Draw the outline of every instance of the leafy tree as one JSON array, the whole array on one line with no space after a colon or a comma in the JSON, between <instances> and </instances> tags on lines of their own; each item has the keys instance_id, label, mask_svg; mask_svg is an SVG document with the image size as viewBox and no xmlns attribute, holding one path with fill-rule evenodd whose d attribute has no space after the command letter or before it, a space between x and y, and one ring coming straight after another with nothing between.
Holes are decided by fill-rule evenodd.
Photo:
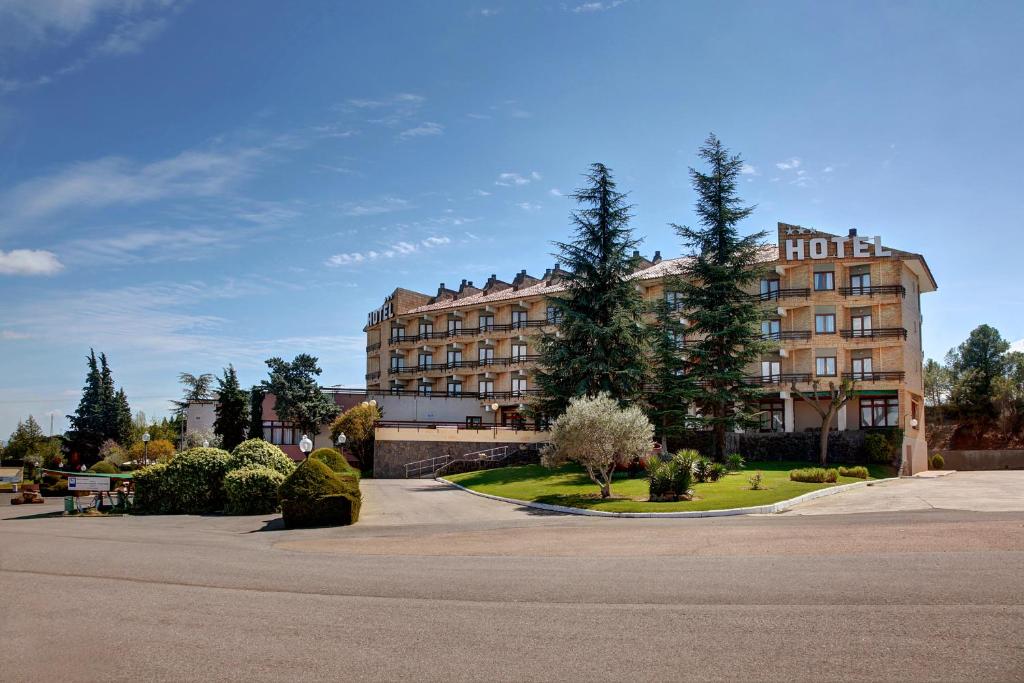
<instances>
[{"instance_id":1,"label":"leafy tree","mask_svg":"<svg viewBox=\"0 0 1024 683\"><path fill-rule=\"evenodd\" d=\"M698 413L693 422L712 430L715 460L725 460L725 432L756 424L755 405L761 394L760 389L745 380L745 374L766 347L760 336L761 307L747 291L761 276L760 254L764 231L740 237L737 225L752 213L754 207L744 206L735 189L744 160L731 154L712 133L700 149L699 156L710 166L707 173L690 168L690 176L698 196L696 210L702 228L673 225L689 252L680 277L669 278L665 287L679 292L694 340L687 348L687 372L701 389L697 396Z\"/></svg>"},{"instance_id":2,"label":"leafy tree","mask_svg":"<svg viewBox=\"0 0 1024 683\"><path fill-rule=\"evenodd\" d=\"M230 365L224 369L224 376L217 379L218 385L215 423L214 428L215 433L221 436L223 443L223 448L230 451L246 439L248 427L248 417L249 397L248 393L240 387L235 369Z\"/></svg>"},{"instance_id":3,"label":"leafy tree","mask_svg":"<svg viewBox=\"0 0 1024 683\"><path fill-rule=\"evenodd\" d=\"M994 396L1003 424L1003 428L1006 433L1013 433L1019 431L1024 425L1024 353L1015 351L1006 354L1004 358L1005 366L1005 375L994 380Z\"/></svg>"},{"instance_id":4,"label":"leafy tree","mask_svg":"<svg viewBox=\"0 0 1024 683\"><path fill-rule=\"evenodd\" d=\"M47 440L40 427L32 415L28 416L27 420L18 422L14 431L10 436L8 443L3 453L4 458L12 460L23 460L30 455L36 453Z\"/></svg>"},{"instance_id":5,"label":"leafy tree","mask_svg":"<svg viewBox=\"0 0 1024 683\"><path fill-rule=\"evenodd\" d=\"M201 400L210 400L212 396L212 388L214 380L214 375L210 373L195 375L183 371L179 376L179 382L183 387L183 396L181 400L172 401L177 415L182 415L190 402Z\"/></svg>"},{"instance_id":6,"label":"leafy tree","mask_svg":"<svg viewBox=\"0 0 1024 683\"><path fill-rule=\"evenodd\" d=\"M928 359L923 366L924 396L927 405L932 405L936 410L941 424L943 417L943 410L945 402L951 391L951 374L949 368L933 359Z\"/></svg>"},{"instance_id":7,"label":"leafy tree","mask_svg":"<svg viewBox=\"0 0 1024 683\"><path fill-rule=\"evenodd\" d=\"M254 385L249 392L249 417L248 438L263 438L263 410L262 406L266 393L261 385Z\"/></svg>"},{"instance_id":8,"label":"leafy tree","mask_svg":"<svg viewBox=\"0 0 1024 683\"><path fill-rule=\"evenodd\" d=\"M543 452L542 462L545 467L557 467L569 461L577 462L584 468L592 481L599 486L602 499L611 496L612 477L617 466L627 464L646 455L651 449L654 428L641 408L635 404L623 407L605 392L595 397L578 397L571 400L567 409L552 422L549 447Z\"/></svg>"},{"instance_id":9,"label":"leafy tree","mask_svg":"<svg viewBox=\"0 0 1024 683\"><path fill-rule=\"evenodd\" d=\"M817 412L821 418L821 424L819 440L819 456L820 464L823 468L827 464L829 431L836 414L855 396L855 381L845 376L838 386L832 380L828 384L827 401L824 408L818 398L820 394L819 390L820 380L815 379L811 382L812 390L810 395L804 393L793 383L790 388L793 393L797 395Z\"/></svg>"},{"instance_id":10,"label":"leafy tree","mask_svg":"<svg viewBox=\"0 0 1024 683\"><path fill-rule=\"evenodd\" d=\"M349 409L337 417L330 425L331 440L336 443L339 435L345 433L346 441L344 448L350 451L359 463L360 470L369 471L373 469L374 440L374 423L382 418L382 414L380 410L374 403L364 402Z\"/></svg>"},{"instance_id":11,"label":"leafy tree","mask_svg":"<svg viewBox=\"0 0 1024 683\"><path fill-rule=\"evenodd\" d=\"M656 322L651 328L652 341L651 376L647 399L650 407L648 412L662 443L663 453L668 453L668 437L677 435L686 429L689 417L688 408L695 398L696 388L690 375L686 373L686 364L683 356L684 350L685 327L680 318L680 314L666 298L662 298L654 305Z\"/></svg>"},{"instance_id":12,"label":"leafy tree","mask_svg":"<svg viewBox=\"0 0 1024 683\"><path fill-rule=\"evenodd\" d=\"M993 387L996 379L1004 375L1006 367L1006 360L1004 356L1009 348L1009 343L1003 339L996 329L988 325L981 325L973 330L965 341L947 355L952 377L952 387L951 396L952 402L962 416L986 419L996 416L996 408L993 402Z\"/></svg>"},{"instance_id":13,"label":"leafy tree","mask_svg":"<svg viewBox=\"0 0 1024 683\"><path fill-rule=\"evenodd\" d=\"M269 379L263 383L264 390L275 395L275 411L280 419L292 423L305 433L311 437L319 433L320 425L330 422L338 414L339 410L335 403L321 390L316 379L322 372L317 358L306 354L298 354L291 363L277 357L271 358L266 361L269 371Z\"/></svg>"},{"instance_id":14,"label":"leafy tree","mask_svg":"<svg viewBox=\"0 0 1024 683\"><path fill-rule=\"evenodd\" d=\"M572 195L581 207L572 214L574 237L572 242L556 242L560 260L568 266L565 295L549 298L549 304L555 308L560 319L558 332L542 335L539 346L539 359L535 380L540 394L532 410L551 416L563 413L572 398L583 395L594 396L602 392L623 403L642 400L647 356L645 327L641 319L644 309L643 301L630 277L635 268L632 251L639 243L629 227L630 209L624 194L618 192L610 170L601 163L592 164L585 186Z\"/></svg>"},{"instance_id":15,"label":"leafy tree","mask_svg":"<svg viewBox=\"0 0 1024 683\"><path fill-rule=\"evenodd\" d=\"M145 461L146 463L161 462L167 462L173 457L175 450L173 441L163 438L158 438L150 441L147 447L141 440L133 443L129 451L129 455L132 460L137 463Z\"/></svg>"}]
</instances>

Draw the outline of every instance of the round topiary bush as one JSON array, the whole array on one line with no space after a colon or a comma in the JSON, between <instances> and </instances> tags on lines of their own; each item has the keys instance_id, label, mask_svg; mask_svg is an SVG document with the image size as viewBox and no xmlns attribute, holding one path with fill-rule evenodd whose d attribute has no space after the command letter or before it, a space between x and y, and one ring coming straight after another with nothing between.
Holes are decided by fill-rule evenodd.
<instances>
[{"instance_id":1,"label":"round topiary bush","mask_svg":"<svg viewBox=\"0 0 1024 683\"><path fill-rule=\"evenodd\" d=\"M133 484L135 491L133 504L135 511L145 513L158 514L172 511L168 497L165 493L164 486L167 464L159 463L142 468L133 474Z\"/></svg>"},{"instance_id":2,"label":"round topiary bush","mask_svg":"<svg viewBox=\"0 0 1024 683\"><path fill-rule=\"evenodd\" d=\"M265 514L275 512L279 505L278 493L280 485L284 482L286 476L275 470L267 467L252 466L230 471L224 476L224 487L227 499L226 511L230 514L239 515Z\"/></svg>"},{"instance_id":3,"label":"round topiary bush","mask_svg":"<svg viewBox=\"0 0 1024 683\"><path fill-rule=\"evenodd\" d=\"M279 494L283 519L286 528L347 525L357 522L361 500L358 479L352 476L334 473L322 460L309 458L302 463L288 476L279 489Z\"/></svg>"},{"instance_id":4,"label":"round topiary bush","mask_svg":"<svg viewBox=\"0 0 1024 683\"><path fill-rule=\"evenodd\" d=\"M104 474L114 474L119 473L120 469L108 460L100 460L91 467L88 471Z\"/></svg>"},{"instance_id":5,"label":"round topiary bush","mask_svg":"<svg viewBox=\"0 0 1024 683\"><path fill-rule=\"evenodd\" d=\"M942 470L944 467L944 459L942 455L936 452L931 458L931 469L936 470Z\"/></svg>"},{"instance_id":6,"label":"round topiary bush","mask_svg":"<svg viewBox=\"0 0 1024 683\"><path fill-rule=\"evenodd\" d=\"M286 476L292 473L295 468L295 463L279 447L259 438L244 441L235 447L231 453L228 465L228 470L242 469L249 467L267 467L275 470Z\"/></svg>"},{"instance_id":7,"label":"round topiary bush","mask_svg":"<svg viewBox=\"0 0 1024 683\"><path fill-rule=\"evenodd\" d=\"M320 448L315 450L310 454L310 458L319 460L325 464L333 471L337 473L349 474L358 478L360 475L360 471L352 467L344 456L336 450L331 448Z\"/></svg>"},{"instance_id":8,"label":"round topiary bush","mask_svg":"<svg viewBox=\"0 0 1024 683\"><path fill-rule=\"evenodd\" d=\"M219 511L223 510L226 501L223 483L224 476L228 470L229 454L221 449L200 447L187 450L176 456L167 466L164 479L164 494L168 501L169 511L195 514Z\"/></svg>"}]
</instances>

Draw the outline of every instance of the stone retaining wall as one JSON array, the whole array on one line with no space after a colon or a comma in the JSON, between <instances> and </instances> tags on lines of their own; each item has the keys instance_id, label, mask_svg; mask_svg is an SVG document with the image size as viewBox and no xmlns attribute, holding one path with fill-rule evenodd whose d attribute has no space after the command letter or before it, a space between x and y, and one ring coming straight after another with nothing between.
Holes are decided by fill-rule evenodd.
<instances>
[{"instance_id":1,"label":"stone retaining wall","mask_svg":"<svg viewBox=\"0 0 1024 683\"><path fill-rule=\"evenodd\" d=\"M936 452L941 454L944 460L944 469L961 471L984 470L1024 469L1024 450L944 450Z\"/></svg>"}]
</instances>

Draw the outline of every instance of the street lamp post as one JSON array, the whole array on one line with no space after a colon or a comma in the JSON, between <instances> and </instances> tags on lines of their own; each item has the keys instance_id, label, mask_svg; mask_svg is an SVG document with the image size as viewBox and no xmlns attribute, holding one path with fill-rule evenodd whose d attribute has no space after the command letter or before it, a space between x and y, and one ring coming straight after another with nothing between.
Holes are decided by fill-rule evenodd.
<instances>
[{"instance_id":1,"label":"street lamp post","mask_svg":"<svg viewBox=\"0 0 1024 683\"><path fill-rule=\"evenodd\" d=\"M144 445L143 464L148 466L148 444L151 439L151 434L147 430L142 436L142 440Z\"/></svg>"},{"instance_id":2,"label":"street lamp post","mask_svg":"<svg viewBox=\"0 0 1024 683\"><path fill-rule=\"evenodd\" d=\"M304 434L301 439L299 445L300 450L304 455L305 458L308 458L309 454L312 450L313 446L312 442L307 435Z\"/></svg>"}]
</instances>

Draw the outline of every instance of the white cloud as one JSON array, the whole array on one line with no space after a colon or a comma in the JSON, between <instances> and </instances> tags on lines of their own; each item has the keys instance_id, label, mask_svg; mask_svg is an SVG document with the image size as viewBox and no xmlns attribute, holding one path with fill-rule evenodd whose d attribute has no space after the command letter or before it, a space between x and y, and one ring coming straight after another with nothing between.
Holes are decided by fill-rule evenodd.
<instances>
[{"instance_id":1,"label":"white cloud","mask_svg":"<svg viewBox=\"0 0 1024 683\"><path fill-rule=\"evenodd\" d=\"M52 252L43 250L16 249L7 252L0 250L0 275L41 276L54 275L65 267Z\"/></svg>"},{"instance_id":2,"label":"white cloud","mask_svg":"<svg viewBox=\"0 0 1024 683\"><path fill-rule=\"evenodd\" d=\"M424 122L418 126L402 131L398 137L404 140L417 137L440 135L444 133L444 125L432 122Z\"/></svg>"},{"instance_id":3,"label":"white cloud","mask_svg":"<svg viewBox=\"0 0 1024 683\"><path fill-rule=\"evenodd\" d=\"M240 240L238 232L219 226L215 229L201 227L181 228L145 228L126 231L118 235L82 238L70 241L60 247L59 251L72 263L101 264L113 264L122 265L133 262L192 261L211 257L219 248L236 246Z\"/></svg>"},{"instance_id":4,"label":"white cloud","mask_svg":"<svg viewBox=\"0 0 1024 683\"><path fill-rule=\"evenodd\" d=\"M823 168L823 173L831 173L835 170L833 166L827 166Z\"/></svg>"},{"instance_id":5,"label":"white cloud","mask_svg":"<svg viewBox=\"0 0 1024 683\"><path fill-rule=\"evenodd\" d=\"M475 195L482 197L490 196L493 193L480 189L475 190Z\"/></svg>"},{"instance_id":6,"label":"white cloud","mask_svg":"<svg viewBox=\"0 0 1024 683\"><path fill-rule=\"evenodd\" d=\"M783 170L790 170L799 168L803 162L798 158L794 157L787 160L779 162L775 164L778 169Z\"/></svg>"},{"instance_id":7,"label":"white cloud","mask_svg":"<svg viewBox=\"0 0 1024 683\"><path fill-rule=\"evenodd\" d=\"M5 0L0 6L0 24L8 27L0 33L0 45L10 47L26 47L48 40L65 40L89 29L104 15L126 17L153 10L166 9L174 4L174 0Z\"/></svg>"},{"instance_id":8,"label":"white cloud","mask_svg":"<svg viewBox=\"0 0 1024 683\"><path fill-rule=\"evenodd\" d=\"M1024 353L1024 339L1022 339L1012 343L1010 347L1010 351L1015 351Z\"/></svg>"},{"instance_id":9,"label":"white cloud","mask_svg":"<svg viewBox=\"0 0 1024 683\"><path fill-rule=\"evenodd\" d=\"M139 53L145 44L155 39L166 27L166 20L162 18L154 18L144 20L123 22L101 43L95 48L98 54L121 55Z\"/></svg>"},{"instance_id":10,"label":"white cloud","mask_svg":"<svg viewBox=\"0 0 1024 683\"><path fill-rule=\"evenodd\" d=\"M605 11L620 6L628 0L605 0L603 1L597 1L587 2L576 6L571 10L575 13L589 13Z\"/></svg>"},{"instance_id":11,"label":"white cloud","mask_svg":"<svg viewBox=\"0 0 1024 683\"><path fill-rule=\"evenodd\" d=\"M563 197L566 195L557 188L551 188L548 193L552 196L559 197Z\"/></svg>"},{"instance_id":12,"label":"white cloud","mask_svg":"<svg viewBox=\"0 0 1024 683\"><path fill-rule=\"evenodd\" d=\"M31 335L10 330L2 330L0 333L0 340L9 341L14 341L30 339Z\"/></svg>"},{"instance_id":13,"label":"white cloud","mask_svg":"<svg viewBox=\"0 0 1024 683\"><path fill-rule=\"evenodd\" d=\"M326 265L334 267L350 266L385 259L390 259L415 253L424 248L433 248L451 243L451 239L446 236L432 236L417 242L400 241L380 250L370 250L362 252L349 252L332 255L326 260Z\"/></svg>"},{"instance_id":14,"label":"white cloud","mask_svg":"<svg viewBox=\"0 0 1024 683\"><path fill-rule=\"evenodd\" d=\"M477 10L476 9L475 14L486 17L495 16L500 13L500 9L496 8L481 8Z\"/></svg>"},{"instance_id":15,"label":"white cloud","mask_svg":"<svg viewBox=\"0 0 1024 683\"><path fill-rule=\"evenodd\" d=\"M525 211L531 212L540 210L543 207L539 204L530 202L522 202L517 204L517 206Z\"/></svg>"},{"instance_id":16,"label":"white cloud","mask_svg":"<svg viewBox=\"0 0 1024 683\"><path fill-rule=\"evenodd\" d=\"M494 184L500 186L522 186L543 178L538 172L532 171L528 176L524 176L518 173L510 172L501 173Z\"/></svg>"},{"instance_id":17,"label":"white cloud","mask_svg":"<svg viewBox=\"0 0 1024 683\"><path fill-rule=\"evenodd\" d=\"M407 93L399 93L388 98L376 100L355 98L346 100L346 103L351 107L359 109L375 109L398 105L407 106L418 106L422 104L426 98L417 94Z\"/></svg>"},{"instance_id":18,"label":"white cloud","mask_svg":"<svg viewBox=\"0 0 1024 683\"><path fill-rule=\"evenodd\" d=\"M747 163L743 163L740 169L740 173L744 175L759 175L758 169L752 165Z\"/></svg>"},{"instance_id":19,"label":"white cloud","mask_svg":"<svg viewBox=\"0 0 1024 683\"><path fill-rule=\"evenodd\" d=\"M365 216L378 215L413 208L409 201L401 198L389 196L385 196L378 199L362 202L350 202L343 205L342 209L344 214L350 216Z\"/></svg>"},{"instance_id":20,"label":"white cloud","mask_svg":"<svg viewBox=\"0 0 1024 683\"><path fill-rule=\"evenodd\" d=\"M255 160L263 155L258 149L243 149L230 152L188 150L176 156L146 164L140 164L121 157L107 157L92 161L75 163L53 174L25 181L0 198L0 205L10 217L38 219L71 209L98 208L114 205L130 205L172 197L189 196L207 197L220 195L232 184L249 173Z\"/></svg>"}]
</instances>

